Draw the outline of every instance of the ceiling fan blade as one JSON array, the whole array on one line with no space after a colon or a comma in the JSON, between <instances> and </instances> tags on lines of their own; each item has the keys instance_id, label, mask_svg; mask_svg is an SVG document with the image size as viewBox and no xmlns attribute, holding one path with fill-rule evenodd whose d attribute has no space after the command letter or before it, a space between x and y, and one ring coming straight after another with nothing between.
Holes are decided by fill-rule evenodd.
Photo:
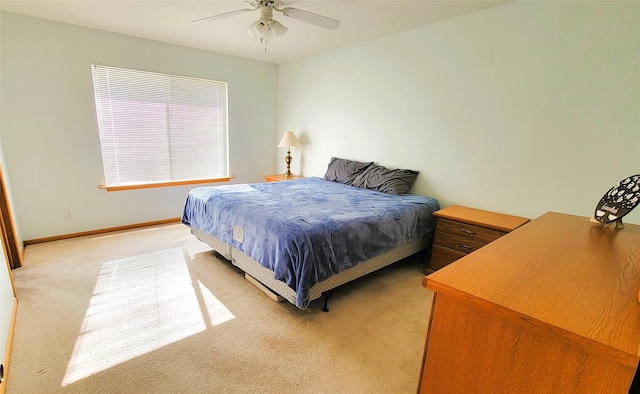
<instances>
[{"instance_id":1,"label":"ceiling fan blade","mask_svg":"<svg viewBox=\"0 0 640 394\"><path fill-rule=\"evenodd\" d=\"M206 17L195 20L192 21L192 23L210 19L218 19L235 15L251 11L253 11L256 9L239 9L237 10L236 10L211 16Z\"/></svg>"},{"instance_id":2,"label":"ceiling fan blade","mask_svg":"<svg viewBox=\"0 0 640 394\"><path fill-rule=\"evenodd\" d=\"M331 30L335 29L339 27L341 22L338 20L317 14L311 12L298 9L294 8L287 7L282 10L283 15L321 27Z\"/></svg>"}]
</instances>

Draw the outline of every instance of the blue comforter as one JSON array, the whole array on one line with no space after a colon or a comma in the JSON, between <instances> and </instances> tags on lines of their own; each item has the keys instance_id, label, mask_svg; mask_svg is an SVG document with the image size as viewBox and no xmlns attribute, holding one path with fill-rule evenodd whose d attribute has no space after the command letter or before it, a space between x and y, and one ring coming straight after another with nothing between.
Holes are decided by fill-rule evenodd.
<instances>
[{"instance_id":1,"label":"blue comforter","mask_svg":"<svg viewBox=\"0 0 640 394\"><path fill-rule=\"evenodd\" d=\"M188 194L181 222L207 233L235 247L274 272L274 278L284 282L297 293L296 305L303 310L309 305L308 289L333 275L418 237L433 235L436 222L431 213L439 208L439 202L433 198L413 195L396 196L312 177L279 182L231 185L195 188Z\"/></svg>"}]
</instances>

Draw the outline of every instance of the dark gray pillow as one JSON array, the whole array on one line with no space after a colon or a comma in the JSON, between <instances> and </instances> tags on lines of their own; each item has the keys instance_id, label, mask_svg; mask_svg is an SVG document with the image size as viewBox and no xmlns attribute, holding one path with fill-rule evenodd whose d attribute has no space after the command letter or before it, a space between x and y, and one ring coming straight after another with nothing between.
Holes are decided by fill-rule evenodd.
<instances>
[{"instance_id":1,"label":"dark gray pillow","mask_svg":"<svg viewBox=\"0 0 640 394\"><path fill-rule=\"evenodd\" d=\"M372 162L362 162L332 157L331 159L324 177L325 180L334 181L350 185L356 178L359 175L370 166L374 163Z\"/></svg>"},{"instance_id":2,"label":"dark gray pillow","mask_svg":"<svg viewBox=\"0 0 640 394\"><path fill-rule=\"evenodd\" d=\"M381 166L371 165L353 181L352 186L374 190L394 195L406 195L414 182L419 172L406 169L399 169L391 170Z\"/></svg>"}]
</instances>

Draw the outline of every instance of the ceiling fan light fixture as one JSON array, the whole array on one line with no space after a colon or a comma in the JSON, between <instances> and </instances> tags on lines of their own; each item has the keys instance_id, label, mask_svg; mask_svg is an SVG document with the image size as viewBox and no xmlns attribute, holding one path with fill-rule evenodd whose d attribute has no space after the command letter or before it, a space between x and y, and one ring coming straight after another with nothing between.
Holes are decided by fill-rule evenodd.
<instances>
[{"instance_id":1,"label":"ceiling fan light fixture","mask_svg":"<svg viewBox=\"0 0 640 394\"><path fill-rule=\"evenodd\" d=\"M289 17L331 30L338 28L340 25L340 21L332 18L299 9L288 7L282 8L285 4L284 0L244 0L249 4L255 8L251 9L241 9L194 20L196 22L212 19L216 19L246 12L259 10L261 17L246 28L244 29L255 38L259 42L264 44L266 53L266 44L277 40L286 35L288 29L273 18L273 10L278 11L284 16Z\"/></svg>"},{"instance_id":2,"label":"ceiling fan light fixture","mask_svg":"<svg viewBox=\"0 0 640 394\"><path fill-rule=\"evenodd\" d=\"M268 15L263 15L262 17L255 21L249 26L247 28L248 32L254 36L254 38L261 42L270 43L283 37L289 29Z\"/></svg>"},{"instance_id":3,"label":"ceiling fan light fixture","mask_svg":"<svg viewBox=\"0 0 640 394\"><path fill-rule=\"evenodd\" d=\"M269 33L271 29L271 24L272 20L269 18L264 16L253 22L248 28L248 31L257 39L262 43L265 39L265 38Z\"/></svg>"}]
</instances>

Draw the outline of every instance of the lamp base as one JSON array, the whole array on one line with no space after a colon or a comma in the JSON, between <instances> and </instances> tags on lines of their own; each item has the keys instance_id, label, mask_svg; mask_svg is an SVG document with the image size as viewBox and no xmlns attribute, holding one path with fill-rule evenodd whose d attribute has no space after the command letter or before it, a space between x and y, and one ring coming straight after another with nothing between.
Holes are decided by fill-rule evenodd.
<instances>
[{"instance_id":1,"label":"lamp base","mask_svg":"<svg viewBox=\"0 0 640 394\"><path fill-rule=\"evenodd\" d=\"M287 156L285 157L285 161L287 165L286 171L283 175L284 179L289 179L293 177L294 175L290 170L290 165L292 161L292 157L290 154L290 150L287 151Z\"/></svg>"}]
</instances>

